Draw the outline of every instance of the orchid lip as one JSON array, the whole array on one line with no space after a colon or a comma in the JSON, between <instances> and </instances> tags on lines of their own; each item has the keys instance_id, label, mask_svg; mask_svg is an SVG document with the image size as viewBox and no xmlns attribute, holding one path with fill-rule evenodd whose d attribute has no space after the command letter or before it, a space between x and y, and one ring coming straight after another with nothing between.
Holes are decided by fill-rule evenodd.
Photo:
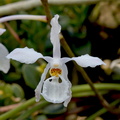
<instances>
[{"instance_id":1,"label":"orchid lip","mask_svg":"<svg viewBox=\"0 0 120 120\"><path fill-rule=\"evenodd\" d=\"M59 82L59 80L60 78L53 76L44 81L43 89L41 93L42 96L48 101L54 103L61 103L68 99L70 96L68 95L69 91L69 88L68 81L64 80L66 79L61 79L62 82Z\"/></svg>"}]
</instances>

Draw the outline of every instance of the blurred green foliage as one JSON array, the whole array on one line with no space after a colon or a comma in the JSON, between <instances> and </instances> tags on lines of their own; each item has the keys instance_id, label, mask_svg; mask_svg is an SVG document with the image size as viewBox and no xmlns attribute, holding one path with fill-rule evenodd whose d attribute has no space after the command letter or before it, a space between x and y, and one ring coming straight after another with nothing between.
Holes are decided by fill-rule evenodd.
<instances>
[{"instance_id":1,"label":"blurred green foliage","mask_svg":"<svg viewBox=\"0 0 120 120\"><path fill-rule=\"evenodd\" d=\"M22 70L23 77L25 81L26 85L27 85L32 88L35 89L38 83L39 83L40 77L40 73L37 71L35 66L31 65L23 65Z\"/></svg>"},{"instance_id":2,"label":"blurred green foliage","mask_svg":"<svg viewBox=\"0 0 120 120\"><path fill-rule=\"evenodd\" d=\"M0 106L2 106L12 104L17 103L23 100L25 96L24 95L24 91L21 86L15 83L11 84L6 83L2 81L0 81Z\"/></svg>"},{"instance_id":3,"label":"blurred green foliage","mask_svg":"<svg viewBox=\"0 0 120 120\"><path fill-rule=\"evenodd\" d=\"M3 106L18 103L25 99L26 99L26 94L33 98L34 95L34 91L40 79L43 69L44 71L45 63L41 59L34 64L30 65L23 64L13 60L11 60L11 68L7 75L3 74L0 70L0 106ZM91 54L91 49L93 48L93 44L91 42L88 37L88 29L86 25L86 21L88 20L89 16L94 5L87 5L83 4L81 5L74 5L70 6L64 5L57 6L53 5L50 5L50 10L52 15L59 14L60 18L59 20L62 28L62 32L65 38L71 49L72 49L76 56L79 56L86 53ZM23 47L28 46L26 47L32 48L46 56L52 56L52 45L50 42L50 37L49 35L50 31L50 27L45 23L39 21L23 20L19 20L13 21L8 22L12 29L16 32L20 39L20 41L16 40L13 36L8 29L0 38L0 42L6 46L10 53L14 49ZM85 110L88 115L92 114L102 107L98 105L98 100L96 104L96 99L86 96L88 98L74 99L74 103L78 102L78 104L71 107L67 109L61 105L49 105L44 108L39 110L35 105L22 112L21 113L18 119L24 118L24 120L45 120L50 117L55 117L63 115L62 117L66 115L63 114L69 111L66 110L73 108L73 113L78 113L76 112L82 111L83 113L77 114L82 116L86 115L84 112ZM87 70L88 74L92 76L94 82L111 82L116 76L112 74L113 79L111 79L111 75L107 76L103 71L101 72L99 68L95 71L88 68ZM21 10L15 14L24 14L43 15L45 14L43 6L42 6L26 11ZM98 38L94 34L90 35L99 43L99 39L103 39L100 35L100 31L105 32L106 36L107 32L103 30L106 28L100 26L95 29L91 27L90 30L91 31L97 32ZM14 2L18 1L20 0L4 0L0 2L0 6ZM85 83L83 79L80 74L75 71L78 76L79 81L75 82L77 84ZM74 78L73 74L71 72L73 69L71 64L70 67L69 79ZM94 107L93 113L91 110L89 111L86 110L87 109L86 105L92 109ZM61 47L62 51L62 56L67 56L64 50ZM102 40L100 48L103 49L103 42ZM81 108L78 107L76 111L74 109L77 105L81 107ZM120 77L117 76L117 83L120 79ZM7 27L3 22L2 24L6 29ZM110 39L114 37L111 34ZM38 67L41 69L40 71L36 68ZM28 90L24 90L24 88L28 88ZM114 98L119 94L115 94ZM93 23L96 28L97 25ZM108 93L107 96L112 95ZM32 110L33 114L30 114ZM82 107L82 105L85 106L86 107ZM106 44L109 45L109 42ZM31 94L31 90L33 91ZM107 51L107 45L106 47ZM115 117L117 116L112 116Z\"/></svg>"}]
</instances>

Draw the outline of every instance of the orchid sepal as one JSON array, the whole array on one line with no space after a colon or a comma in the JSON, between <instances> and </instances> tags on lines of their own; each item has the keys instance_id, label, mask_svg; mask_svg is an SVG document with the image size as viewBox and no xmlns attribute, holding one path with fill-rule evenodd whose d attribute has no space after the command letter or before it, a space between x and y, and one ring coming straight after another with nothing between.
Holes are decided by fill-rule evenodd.
<instances>
[{"instance_id":1,"label":"orchid sepal","mask_svg":"<svg viewBox=\"0 0 120 120\"><path fill-rule=\"evenodd\" d=\"M9 54L7 56L8 59L12 59L18 61L22 63L31 64L35 62L40 58L43 58L43 55L42 54L37 52L33 49L31 48L26 47L24 48L17 48L15 49Z\"/></svg>"},{"instance_id":2,"label":"orchid sepal","mask_svg":"<svg viewBox=\"0 0 120 120\"><path fill-rule=\"evenodd\" d=\"M91 56L87 54L85 55L80 56L78 57L74 57L70 59L74 60L79 66L84 67L95 67L99 65L105 65L105 64L100 58Z\"/></svg>"},{"instance_id":3,"label":"orchid sepal","mask_svg":"<svg viewBox=\"0 0 120 120\"><path fill-rule=\"evenodd\" d=\"M46 77L46 75L50 67L50 64L47 64L45 69L44 70L43 75L42 73L41 79L35 90L36 103L37 102L39 102L41 93L42 91L43 84Z\"/></svg>"}]
</instances>

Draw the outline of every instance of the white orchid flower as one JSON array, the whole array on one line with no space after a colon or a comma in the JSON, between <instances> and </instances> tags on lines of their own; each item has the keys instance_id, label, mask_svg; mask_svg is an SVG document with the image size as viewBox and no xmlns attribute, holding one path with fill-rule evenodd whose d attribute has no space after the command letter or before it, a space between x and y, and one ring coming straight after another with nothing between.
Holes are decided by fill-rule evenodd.
<instances>
[{"instance_id":1,"label":"white orchid flower","mask_svg":"<svg viewBox=\"0 0 120 120\"><path fill-rule=\"evenodd\" d=\"M0 71L4 71L2 72L7 73L10 67L10 60L9 60L5 57L8 55L8 51L6 47L2 44L0 42ZM2 35L6 30L1 28L0 29L0 35Z\"/></svg>"},{"instance_id":2,"label":"white orchid flower","mask_svg":"<svg viewBox=\"0 0 120 120\"><path fill-rule=\"evenodd\" d=\"M2 35L6 30L7 29L0 28L0 35Z\"/></svg>"},{"instance_id":3,"label":"white orchid flower","mask_svg":"<svg viewBox=\"0 0 120 120\"><path fill-rule=\"evenodd\" d=\"M60 43L59 36L60 30L61 32L61 27L58 22L59 15L55 15L53 19L52 17L51 24L52 28L51 29L50 38L51 42L53 45L53 57L45 56L44 56L40 53L37 52L32 49L26 48L28 47L22 48L17 48L10 53L7 57L9 59L13 59L23 63L30 64L35 62L40 58L42 58L48 62L48 63L41 77L41 79L36 89L35 88L35 93L36 101L38 102L40 99L40 95L41 95L48 101L54 103L60 103L64 102L64 104L65 108L68 104L71 98L71 84L69 80L68 79L68 71L66 66L65 63L71 60L77 61L76 62L77 64L83 67L88 67L88 66L92 67L96 67L94 66L105 64L101 59L87 55L83 55L79 57L68 58L66 57L61 58ZM51 76L51 77L46 79L46 75L48 72L48 70Z\"/></svg>"}]
</instances>

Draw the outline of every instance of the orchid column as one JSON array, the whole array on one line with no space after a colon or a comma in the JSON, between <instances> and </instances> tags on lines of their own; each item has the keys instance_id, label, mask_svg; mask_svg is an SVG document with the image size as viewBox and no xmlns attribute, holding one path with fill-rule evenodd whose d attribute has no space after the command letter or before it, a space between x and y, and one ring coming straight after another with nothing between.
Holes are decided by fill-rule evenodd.
<instances>
[{"instance_id":1,"label":"orchid column","mask_svg":"<svg viewBox=\"0 0 120 120\"><path fill-rule=\"evenodd\" d=\"M54 103L63 103L66 108L71 99L71 84L68 78L68 70L65 64L67 62L73 60L79 65L83 67L88 67L88 66L92 67L96 67L94 66L105 64L102 60L97 57L93 57L88 55L88 54L77 57L70 58L66 57L61 58L60 43L59 36L60 30L61 32L61 27L58 22L59 15L55 15L52 19L51 22L51 26L52 26L50 34L50 39L53 46L53 57L45 56L42 55L42 54L35 51L31 48L31 49L26 47L24 48L17 48L7 55L7 58L10 59L16 60L22 63L30 64L35 62L40 58L41 58L47 61L48 63L42 75L39 83L35 90L35 95L37 103L40 99L41 94L47 101ZM48 74L48 70L51 77L47 78L46 77L47 72ZM61 79L61 83L60 81Z\"/></svg>"}]
</instances>

